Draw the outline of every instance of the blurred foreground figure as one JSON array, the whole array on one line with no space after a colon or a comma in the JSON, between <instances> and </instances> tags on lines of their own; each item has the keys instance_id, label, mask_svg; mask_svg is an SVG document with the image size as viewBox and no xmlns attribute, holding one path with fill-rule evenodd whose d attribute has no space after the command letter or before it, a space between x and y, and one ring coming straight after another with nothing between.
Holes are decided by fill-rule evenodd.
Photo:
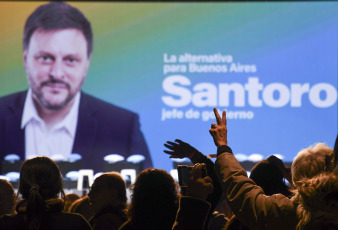
<instances>
[{"instance_id":1,"label":"blurred foreground figure","mask_svg":"<svg viewBox=\"0 0 338 230\"><path fill-rule=\"evenodd\" d=\"M17 214L9 215L5 215L0 218L0 230L7 230L25 229L32 230L57 230L61 229L66 230L89 230L91 229L87 221L82 216L63 212L64 206L64 199L59 198L60 193L64 197L61 174L59 169L55 162L46 157L37 157L25 161L21 168L20 177L19 192L23 199L16 207Z\"/></svg>"},{"instance_id":2,"label":"blurred foreground figure","mask_svg":"<svg viewBox=\"0 0 338 230\"><path fill-rule=\"evenodd\" d=\"M13 214L14 212L15 198L14 189L12 185L6 180L2 179L0 179L0 217L5 214Z\"/></svg>"}]
</instances>

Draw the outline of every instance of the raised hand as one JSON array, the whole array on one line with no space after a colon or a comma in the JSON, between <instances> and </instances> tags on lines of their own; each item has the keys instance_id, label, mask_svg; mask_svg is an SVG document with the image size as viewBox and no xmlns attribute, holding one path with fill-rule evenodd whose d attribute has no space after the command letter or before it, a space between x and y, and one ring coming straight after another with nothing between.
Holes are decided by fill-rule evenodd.
<instances>
[{"instance_id":1,"label":"raised hand","mask_svg":"<svg viewBox=\"0 0 338 230\"><path fill-rule=\"evenodd\" d=\"M204 177L202 177L202 170L206 170L206 166L203 162L202 164L198 163L194 165L195 166L191 169L187 188L187 195L190 196L205 200L207 199L208 195L212 193L214 188L213 187L212 179L208 176Z\"/></svg>"},{"instance_id":2,"label":"raised hand","mask_svg":"<svg viewBox=\"0 0 338 230\"><path fill-rule=\"evenodd\" d=\"M175 142L167 141L167 142L164 146L172 151L166 150L164 150L165 153L171 155L170 158L181 158L188 157L192 154L199 151L187 143L182 141L178 139L176 139Z\"/></svg>"},{"instance_id":3,"label":"raised hand","mask_svg":"<svg viewBox=\"0 0 338 230\"><path fill-rule=\"evenodd\" d=\"M216 146L218 147L223 145L227 145L227 128L226 113L224 110L222 114L222 119L220 116L216 108L214 108L214 111L216 119L217 124L213 123L211 124L211 128L209 131L214 140Z\"/></svg>"}]
</instances>

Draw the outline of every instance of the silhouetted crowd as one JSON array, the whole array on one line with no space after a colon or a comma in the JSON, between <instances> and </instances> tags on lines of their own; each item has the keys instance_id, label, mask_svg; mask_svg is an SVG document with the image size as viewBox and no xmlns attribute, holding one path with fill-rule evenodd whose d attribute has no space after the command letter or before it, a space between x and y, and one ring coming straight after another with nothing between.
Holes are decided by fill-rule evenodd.
<instances>
[{"instance_id":1,"label":"silhouetted crowd","mask_svg":"<svg viewBox=\"0 0 338 230\"><path fill-rule=\"evenodd\" d=\"M132 194L128 204L126 183L119 173L115 172L104 173L95 179L87 196L80 197L76 194L64 194L62 177L58 165L48 157L37 157L26 160L21 167L18 194L15 194L13 186L5 180L0 180L0 230L26 229L31 230L75 230L79 229L110 230L174 230L269 229L312 229L338 229L338 192L337 139L333 150L322 142L299 151L290 168L285 166L279 158L272 156L257 163L251 170L250 178L234 156L227 139L226 113L219 115L215 108L216 123L212 123L209 131L217 148L217 158L215 163L189 144L180 140L169 141L163 145L167 148L164 152L172 158L189 158L194 165L190 170L186 185L181 184L180 188L171 175L163 170L150 168L142 171L131 186Z\"/></svg>"}]
</instances>

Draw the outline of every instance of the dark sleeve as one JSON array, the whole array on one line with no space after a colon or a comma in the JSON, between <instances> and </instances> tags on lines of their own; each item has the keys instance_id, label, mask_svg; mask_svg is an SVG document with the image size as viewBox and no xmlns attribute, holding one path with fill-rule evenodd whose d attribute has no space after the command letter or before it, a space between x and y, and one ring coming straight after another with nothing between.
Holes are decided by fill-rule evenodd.
<instances>
[{"instance_id":1,"label":"dark sleeve","mask_svg":"<svg viewBox=\"0 0 338 230\"><path fill-rule=\"evenodd\" d=\"M72 225L71 229L76 230L92 230L91 226L90 225L84 218L84 217L78 214L70 214L72 219L68 219L69 225L70 227L73 223L73 227ZM75 224L76 222L76 226L74 226ZM68 212L67 214L69 215ZM65 227L64 229L66 229Z\"/></svg>"},{"instance_id":2,"label":"dark sleeve","mask_svg":"<svg viewBox=\"0 0 338 230\"><path fill-rule=\"evenodd\" d=\"M217 205L217 204L221 197L222 193L222 189L217 177L216 172L215 174L214 164L213 162L200 152L197 152L191 160L193 164L200 163L204 163L206 164L208 176L210 176L213 182L213 184L214 188L213 193L208 196L207 200L211 205L210 211L212 212L215 208Z\"/></svg>"},{"instance_id":3,"label":"dark sleeve","mask_svg":"<svg viewBox=\"0 0 338 230\"><path fill-rule=\"evenodd\" d=\"M203 230L208 214L210 208L210 204L202 200L196 198L190 197L181 197L180 200L179 209L177 213L176 219L172 229L175 230L188 230L192 229L197 230Z\"/></svg>"},{"instance_id":4,"label":"dark sleeve","mask_svg":"<svg viewBox=\"0 0 338 230\"><path fill-rule=\"evenodd\" d=\"M130 143L130 148L129 155L139 154L145 156L145 159L143 163L143 167L145 168L149 168L153 167L152 160L150 155L149 150L142 132L141 132L139 120L139 115L135 114L132 121Z\"/></svg>"},{"instance_id":5,"label":"dark sleeve","mask_svg":"<svg viewBox=\"0 0 338 230\"><path fill-rule=\"evenodd\" d=\"M269 196L265 195L261 187L257 186L254 181L248 178L245 170L241 166L234 156L233 154L225 152L218 157L215 163L215 169L228 203L234 213L241 223L242 223L250 229L295 229L297 224L296 205L288 198L280 194Z\"/></svg>"}]
</instances>

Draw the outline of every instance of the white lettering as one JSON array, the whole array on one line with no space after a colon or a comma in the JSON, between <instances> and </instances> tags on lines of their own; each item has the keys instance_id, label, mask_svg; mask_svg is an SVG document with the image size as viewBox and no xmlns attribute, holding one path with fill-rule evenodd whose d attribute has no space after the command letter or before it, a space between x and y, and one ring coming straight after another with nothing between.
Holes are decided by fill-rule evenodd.
<instances>
[{"instance_id":1,"label":"white lettering","mask_svg":"<svg viewBox=\"0 0 338 230\"><path fill-rule=\"evenodd\" d=\"M218 86L211 83L202 82L195 85L190 90L191 84L189 78L181 75L172 75L164 79L162 86L165 92L170 95L162 96L162 100L166 105L174 107L181 107L189 105L191 103L197 107L213 107L218 106L223 107L227 107L233 102L234 107L244 107L247 100L250 107L260 107L264 104L270 107L281 107L286 106L289 102L291 107L302 107L302 99L307 95L310 102L313 105L320 108L326 108L334 105L337 101L337 90L333 85L326 83L317 83L311 87L309 83L302 84L296 83L291 84L289 89L285 84L279 83L273 83L269 84L264 87L262 83L259 83L259 77L249 77L247 83L243 85L239 83L233 83L229 84L225 83L220 83ZM230 94L233 93L233 100L230 99ZM203 119L208 116L202 114ZM260 92L262 92L262 96L260 96ZM247 98L246 95L245 91L247 91Z\"/></svg>"},{"instance_id":2,"label":"white lettering","mask_svg":"<svg viewBox=\"0 0 338 230\"><path fill-rule=\"evenodd\" d=\"M291 84L291 96L292 94L291 101L291 107L301 107L302 101L302 95L305 93L309 92L309 84L307 83L303 85L299 84Z\"/></svg>"},{"instance_id":3,"label":"white lettering","mask_svg":"<svg viewBox=\"0 0 338 230\"><path fill-rule=\"evenodd\" d=\"M217 105L217 89L215 85L210 83L200 83L196 85L195 86L193 89L196 93L193 95L192 100L193 104L198 107L203 107L208 106L213 107Z\"/></svg>"},{"instance_id":4,"label":"white lettering","mask_svg":"<svg viewBox=\"0 0 338 230\"><path fill-rule=\"evenodd\" d=\"M180 107L188 105L191 101L191 97L192 97L190 90L183 87L182 86L187 86L191 84L190 80L186 77L179 75L172 75L174 76L167 77L163 82L162 86L165 92L166 92L175 96L177 96L180 98L175 98L172 96L162 96L162 100L166 105L174 107ZM181 85L181 86L178 86L174 84L177 83Z\"/></svg>"},{"instance_id":5,"label":"white lettering","mask_svg":"<svg viewBox=\"0 0 338 230\"><path fill-rule=\"evenodd\" d=\"M310 102L314 105L321 108L326 108L331 106L335 104L337 100L337 90L332 85L325 83L318 83L311 88L309 95ZM320 97L320 94L322 91L326 93L326 98L322 100Z\"/></svg>"},{"instance_id":6,"label":"white lettering","mask_svg":"<svg viewBox=\"0 0 338 230\"><path fill-rule=\"evenodd\" d=\"M273 83L266 86L263 92L263 99L266 104L271 107L282 107L286 105L289 102L290 98L290 94L289 90L284 84L278 83ZM277 99L274 98L274 92L278 92L279 94L279 98Z\"/></svg>"},{"instance_id":7,"label":"white lettering","mask_svg":"<svg viewBox=\"0 0 338 230\"><path fill-rule=\"evenodd\" d=\"M234 105L237 107L241 107L245 106L245 93L244 89L242 85L238 83L234 83L230 84L219 84L219 106L224 107L225 107L229 106L230 102L230 97L229 95L232 90L234 93Z\"/></svg>"}]
</instances>

